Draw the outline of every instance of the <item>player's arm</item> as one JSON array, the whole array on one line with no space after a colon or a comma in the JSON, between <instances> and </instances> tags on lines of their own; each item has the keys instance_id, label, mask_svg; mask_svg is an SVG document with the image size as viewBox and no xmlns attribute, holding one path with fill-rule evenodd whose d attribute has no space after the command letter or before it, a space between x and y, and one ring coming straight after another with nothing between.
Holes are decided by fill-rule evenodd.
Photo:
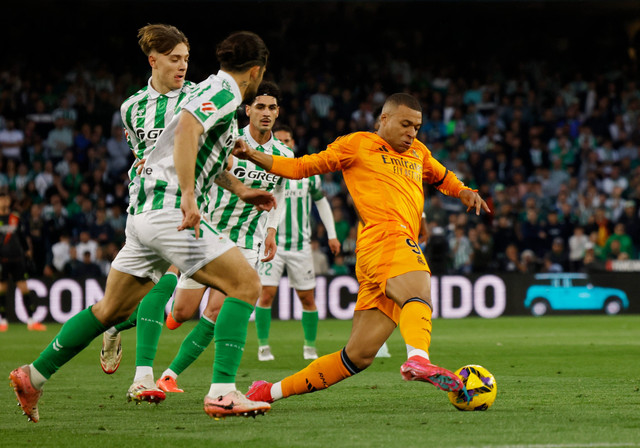
<instances>
[{"instance_id":1,"label":"player's arm","mask_svg":"<svg viewBox=\"0 0 640 448\"><path fill-rule=\"evenodd\" d=\"M335 227L335 223L330 204L327 198L323 195L322 197L314 201L318 211L321 220L327 232L328 243L331 251L336 256L340 251L341 245L337 237L337 233Z\"/></svg>"},{"instance_id":2,"label":"player's arm","mask_svg":"<svg viewBox=\"0 0 640 448\"><path fill-rule=\"evenodd\" d=\"M132 123L129 117L128 110L121 106L121 117L125 133L126 140L129 147L133 154L135 162L133 166L137 174L141 174L146 159L139 159L138 155L135 149L139 142L139 140L132 126Z\"/></svg>"},{"instance_id":3,"label":"player's arm","mask_svg":"<svg viewBox=\"0 0 640 448\"><path fill-rule=\"evenodd\" d=\"M234 151L234 155L239 158L249 160L264 169L274 174L291 179L299 179L311 176L317 174L321 174L340 170L344 168L344 155L341 150L343 146L333 143L327 149L319 153L308 155L295 159L279 156L268 155L254 149L245 144L236 147Z\"/></svg>"},{"instance_id":4,"label":"player's arm","mask_svg":"<svg viewBox=\"0 0 640 448\"><path fill-rule=\"evenodd\" d=\"M474 209L479 216L481 209L490 214L491 211L486 203L477 192L468 187L461 182L454 173L446 168L438 161L432 157L428 156L424 161L423 166L423 179L446 195L459 198L466 207L468 212Z\"/></svg>"},{"instance_id":5,"label":"player's arm","mask_svg":"<svg viewBox=\"0 0 640 448\"><path fill-rule=\"evenodd\" d=\"M222 188L226 189L237 196L245 202L255 205L258 210L263 211L267 211L275 208L277 203L275 198L269 193L265 191L251 188L247 186L234 176L225 170L220 173L216 178L214 182Z\"/></svg>"},{"instance_id":6,"label":"player's arm","mask_svg":"<svg viewBox=\"0 0 640 448\"><path fill-rule=\"evenodd\" d=\"M179 231L193 227L195 231L196 239L199 234L200 219L201 217L196 203L195 194L195 167L198 148L198 140L200 136L204 131L203 125L190 113L185 111L179 115L174 138L174 164L178 179L182 198L180 207L183 214L183 219L181 224L178 228Z\"/></svg>"},{"instance_id":7,"label":"player's arm","mask_svg":"<svg viewBox=\"0 0 640 448\"><path fill-rule=\"evenodd\" d=\"M281 212L284 207L281 207L272 209L268 212L266 225L267 233L264 243L264 252L265 258L261 259L262 262L266 262L270 261L274 258L277 251L276 236L277 230L281 217ZM274 190L274 195L276 203L284 204L285 186L284 179L280 178Z\"/></svg>"}]
</instances>

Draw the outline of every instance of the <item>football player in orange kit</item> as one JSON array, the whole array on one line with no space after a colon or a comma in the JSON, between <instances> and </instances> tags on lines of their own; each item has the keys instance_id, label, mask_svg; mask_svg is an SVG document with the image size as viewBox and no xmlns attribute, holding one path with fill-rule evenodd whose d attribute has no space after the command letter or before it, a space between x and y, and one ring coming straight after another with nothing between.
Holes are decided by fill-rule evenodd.
<instances>
[{"instance_id":1,"label":"football player in orange kit","mask_svg":"<svg viewBox=\"0 0 640 448\"><path fill-rule=\"evenodd\" d=\"M430 363L428 350L431 342L432 314L429 267L417 243L424 204L423 182L433 185L442 193L456 197L470 210L490 212L486 202L474 191L464 185L454 174L433 158L427 147L415 138L423 121L421 107L415 97L402 93L397 93L388 97L383 107L378 132L357 132L339 138L322 152L296 159L271 156L244 146L233 153L238 157L247 159L275 174L294 179L341 170L359 216L356 275L360 284L350 338L342 350L319 358L300 371L276 383L255 381L246 396L252 400L272 402L279 399L324 389L367 368L373 361L378 350L398 325L407 347L408 359L400 368L404 380L426 381L445 391L456 391L463 388L462 382L454 373Z\"/></svg>"}]
</instances>

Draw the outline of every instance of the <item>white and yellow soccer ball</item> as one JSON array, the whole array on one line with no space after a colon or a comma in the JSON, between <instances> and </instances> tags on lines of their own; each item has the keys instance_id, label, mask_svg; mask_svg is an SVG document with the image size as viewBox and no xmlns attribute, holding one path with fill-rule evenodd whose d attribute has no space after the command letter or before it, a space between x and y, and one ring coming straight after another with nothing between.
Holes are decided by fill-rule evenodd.
<instances>
[{"instance_id":1,"label":"white and yellow soccer ball","mask_svg":"<svg viewBox=\"0 0 640 448\"><path fill-rule=\"evenodd\" d=\"M465 411L483 411L488 409L494 403L497 393L497 384L493 375L488 370L481 366L477 365L465 365L454 373L461 378L466 390L462 390L448 393L449 400L458 410Z\"/></svg>"}]
</instances>

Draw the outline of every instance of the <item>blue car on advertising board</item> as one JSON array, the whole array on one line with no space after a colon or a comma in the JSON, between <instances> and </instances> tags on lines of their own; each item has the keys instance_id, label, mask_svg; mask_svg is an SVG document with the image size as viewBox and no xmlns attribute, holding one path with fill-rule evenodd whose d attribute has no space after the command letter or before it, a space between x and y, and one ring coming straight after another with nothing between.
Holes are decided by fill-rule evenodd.
<instances>
[{"instance_id":1,"label":"blue car on advertising board","mask_svg":"<svg viewBox=\"0 0 640 448\"><path fill-rule=\"evenodd\" d=\"M542 316L552 311L584 311L601 310L610 315L618 314L629 307L629 301L626 293L620 289L594 286L589 282L586 274L578 273L554 273L550 274L539 274L535 275L536 284L529 287L527 291L524 306L535 316Z\"/></svg>"}]
</instances>

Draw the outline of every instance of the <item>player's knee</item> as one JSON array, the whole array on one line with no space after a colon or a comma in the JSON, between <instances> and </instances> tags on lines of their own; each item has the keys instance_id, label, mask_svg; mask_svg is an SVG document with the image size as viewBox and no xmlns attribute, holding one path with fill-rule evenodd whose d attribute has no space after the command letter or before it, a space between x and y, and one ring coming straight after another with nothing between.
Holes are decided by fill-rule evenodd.
<instances>
[{"instance_id":1,"label":"player's knee","mask_svg":"<svg viewBox=\"0 0 640 448\"><path fill-rule=\"evenodd\" d=\"M121 306L111 306L103 299L95 304L92 308L92 311L97 320L106 326L111 326L122 322L129 318L133 312L135 308L128 307L120 305Z\"/></svg>"},{"instance_id":2,"label":"player's knee","mask_svg":"<svg viewBox=\"0 0 640 448\"><path fill-rule=\"evenodd\" d=\"M369 350L353 350L353 349L348 352L348 356L350 360L360 371L365 369L369 367L375 359L376 352L378 351L372 352Z\"/></svg>"},{"instance_id":3,"label":"player's knee","mask_svg":"<svg viewBox=\"0 0 640 448\"><path fill-rule=\"evenodd\" d=\"M307 294L301 295L299 294L300 301L302 306L305 311L311 311L316 310L316 306L315 301L313 294Z\"/></svg>"},{"instance_id":4,"label":"player's knee","mask_svg":"<svg viewBox=\"0 0 640 448\"><path fill-rule=\"evenodd\" d=\"M187 307L179 306L175 306L174 304L174 307L171 312L173 319L177 321L178 322L184 322L190 319L193 314L192 310L185 308Z\"/></svg>"}]
</instances>

